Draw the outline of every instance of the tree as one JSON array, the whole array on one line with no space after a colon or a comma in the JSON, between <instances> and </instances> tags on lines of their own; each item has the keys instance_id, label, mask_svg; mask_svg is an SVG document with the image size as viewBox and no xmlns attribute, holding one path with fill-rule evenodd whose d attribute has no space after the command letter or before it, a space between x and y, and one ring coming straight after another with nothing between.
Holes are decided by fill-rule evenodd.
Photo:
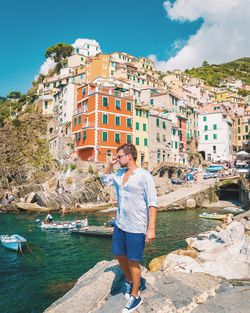
<instances>
[{"instance_id":1,"label":"tree","mask_svg":"<svg viewBox=\"0 0 250 313\"><path fill-rule=\"evenodd\" d=\"M7 98L12 99L19 99L21 95L21 92L17 91L11 91L7 96Z\"/></svg>"},{"instance_id":2,"label":"tree","mask_svg":"<svg viewBox=\"0 0 250 313\"><path fill-rule=\"evenodd\" d=\"M204 61L203 62L202 66L209 66L209 64L206 60Z\"/></svg>"},{"instance_id":3,"label":"tree","mask_svg":"<svg viewBox=\"0 0 250 313\"><path fill-rule=\"evenodd\" d=\"M51 58L53 59L55 63L60 63L72 54L74 48L70 45L65 43L58 43L48 48L45 53L45 57L47 58Z\"/></svg>"}]
</instances>

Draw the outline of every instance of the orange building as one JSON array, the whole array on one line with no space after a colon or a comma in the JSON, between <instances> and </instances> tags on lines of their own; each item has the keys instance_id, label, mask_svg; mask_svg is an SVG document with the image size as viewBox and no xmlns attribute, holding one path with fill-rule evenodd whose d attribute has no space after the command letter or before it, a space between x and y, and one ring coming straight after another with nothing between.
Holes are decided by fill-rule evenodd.
<instances>
[{"instance_id":1,"label":"orange building","mask_svg":"<svg viewBox=\"0 0 250 313\"><path fill-rule=\"evenodd\" d=\"M94 84L88 84L77 89L77 102L75 108L75 113L72 119L72 131L75 135L75 145L77 153L82 160L93 160L96 162L106 162L111 155L116 153L116 148L127 142L132 142L133 130L133 98L129 94L127 90L120 88L98 86Z\"/></svg>"},{"instance_id":2,"label":"orange building","mask_svg":"<svg viewBox=\"0 0 250 313\"><path fill-rule=\"evenodd\" d=\"M110 55L108 54L99 54L95 56L90 58L86 61L86 81L87 83L91 83L93 82L95 78L100 77L109 78L110 76Z\"/></svg>"}]
</instances>

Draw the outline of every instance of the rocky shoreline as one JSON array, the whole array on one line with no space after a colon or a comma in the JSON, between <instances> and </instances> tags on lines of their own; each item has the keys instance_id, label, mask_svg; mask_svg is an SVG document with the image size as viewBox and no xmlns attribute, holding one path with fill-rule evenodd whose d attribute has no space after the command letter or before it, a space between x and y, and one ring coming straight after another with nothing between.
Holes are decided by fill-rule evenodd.
<instances>
[{"instance_id":1,"label":"rocky shoreline","mask_svg":"<svg viewBox=\"0 0 250 313\"><path fill-rule=\"evenodd\" d=\"M179 250L152 260L149 266L150 271L142 267L142 284L145 288L142 293L144 302L136 312L179 313L219 313L223 312L232 313L249 313L250 295L250 245L248 246L250 239L250 211L238 216L227 225L223 224L214 230L201 234L194 238L187 238L188 250ZM122 293L124 278L116 261L102 261L80 278L72 289L64 296L51 305L45 312L50 313L120 313L125 304Z\"/></svg>"}]
</instances>

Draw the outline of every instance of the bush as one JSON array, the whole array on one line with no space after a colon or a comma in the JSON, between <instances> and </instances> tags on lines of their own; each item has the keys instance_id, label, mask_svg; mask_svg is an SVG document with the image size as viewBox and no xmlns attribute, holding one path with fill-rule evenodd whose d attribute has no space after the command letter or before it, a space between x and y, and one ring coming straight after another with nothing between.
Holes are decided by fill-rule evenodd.
<instances>
[{"instance_id":1,"label":"bush","mask_svg":"<svg viewBox=\"0 0 250 313\"><path fill-rule=\"evenodd\" d=\"M94 170L92 166L93 165L89 165L88 170L89 175L90 174L94 174Z\"/></svg>"},{"instance_id":2,"label":"bush","mask_svg":"<svg viewBox=\"0 0 250 313\"><path fill-rule=\"evenodd\" d=\"M15 118L12 122L12 124L16 127L20 127L22 123L21 122L18 118Z\"/></svg>"},{"instance_id":3,"label":"bush","mask_svg":"<svg viewBox=\"0 0 250 313\"><path fill-rule=\"evenodd\" d=\"M70 166L70 170L72 171L76 169L77 167L78 166L74 163L71 163Z\"/></svg>"},{"instance_id":4,"label":"bush","mask_svg":"<svg viewBox=\"0 0 250 313\"><path fill-rule=\"evenodd\" d=\"M67 177L66 181L67 185L71 185L73 182L73 178L69 176L70 177Z\"/></svg>"}]
</instances>

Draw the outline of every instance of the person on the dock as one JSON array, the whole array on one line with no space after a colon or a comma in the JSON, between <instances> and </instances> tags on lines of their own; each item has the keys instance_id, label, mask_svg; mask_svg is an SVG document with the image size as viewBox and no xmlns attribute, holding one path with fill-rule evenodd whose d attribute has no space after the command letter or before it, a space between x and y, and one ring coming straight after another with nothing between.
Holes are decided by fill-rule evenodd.
<instances>
[{"instance_id":1,"label":"person on the dock","mask_svg":"<svg viewBox=\"0 0 250 313\"><path fill-rule=\"evenodd\" d=\"M139 292L141 272L139 263L143 258L145 243L152 243L155 239L156 212L157 204L157 195L155 185L152 176L147 170L138 167L136 163L137 157L137 150L133 144L129 143L120 146L117 150L117 156L107 163L102 176L102 181L107 185L112 185L116 187L118 207L114 228L112 244L112 253L117 258L126 278L126 284L125 297L128 301L122 313L134 312L142 302ZM115 172L113 172L113 167L117 162L121 167Z\"/></svg>"}]
</instances>

